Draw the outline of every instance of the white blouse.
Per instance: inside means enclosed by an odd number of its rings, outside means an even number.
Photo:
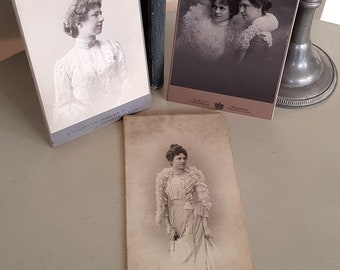
[[[99,112],[110,103],[111,108],[120,103],[122,96],[122,91],[127,80],[125,61],[123,53],[119,43],[110,40],[102,41],[94,37],[88,40],[76,39],[75,45],[66,55],[56,62],[54,74],[55,90],[54,119],[58,121],[72,121],[86,119],[87,117]]]

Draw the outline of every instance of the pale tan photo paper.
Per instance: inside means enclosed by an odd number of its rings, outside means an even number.
[[[126,223],[127,269],[131,270],[144,269],[153,270],[166,269],[187,270],[253,270],[250,247],[245,224],[243,211],[228,134],[226,116],[221,113],[203,114],[143,116],[125,116],[123,120],[124,132],[126,199]]]

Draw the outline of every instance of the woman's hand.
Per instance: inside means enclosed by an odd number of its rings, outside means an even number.
[[[166,227],[166,231],[171,241],[175,241],[180,238],[179,234],[177,233],[175,228],[167,225]]]
[[[207,217],[203,217],[203,224],[204,234],[206,239],[210,239],[214,237],[213,236],[209,228],[208,223],[208,219]]]
[[[209,228],[208,227],[204,227],[204,234],[206,239],[210,239],[214,237],[213,236]]]

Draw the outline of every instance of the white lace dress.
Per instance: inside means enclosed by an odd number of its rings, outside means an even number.
[[[122,95],[122,89],[127,81],[125,61],[121,47],[117,42],[108,40],[106,41],[96,40],[94,37],[88,40],[77,39],[74,47],[62,58],[56,62],[54,73],[55,92],[54,113],[54,119],[58,121],[79,121],[103,110],[108,106],[113,106],[118,103]]]
[[[157,201],[156,224],[162,224],[167,218],[172,228],[169,237],[169,249],[172,261],[179,269],[209,270],[213,269],[214,262],[210,253],[211,243],[206,239],[203,225],[203,217],[208,217],[208,212],[211,207],[209,192],[207,186],[204,182],[204,177],[203,173],[194,167],[187,167],[182,175],[175,175],[172,168],[164,169],[158,176],[156,180],[156,197]]]

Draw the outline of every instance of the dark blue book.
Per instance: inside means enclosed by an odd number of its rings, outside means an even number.
[[[146,49],[149,73],[150,85],[151,89],[155,89],[161,87],[164,82],[164,46],[165,24],[166,4],[166,0],[140,0],[142,13]]]

